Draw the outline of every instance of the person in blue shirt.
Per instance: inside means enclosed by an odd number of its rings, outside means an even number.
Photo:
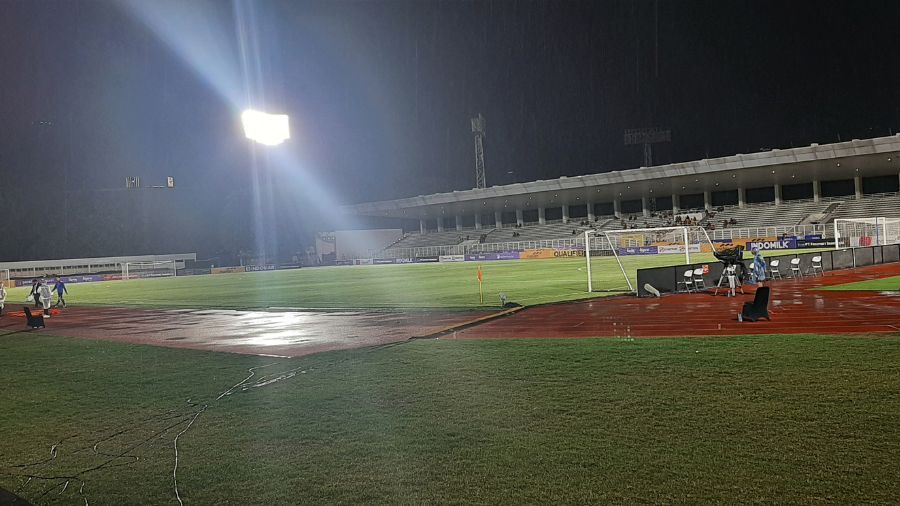
[[[55,306],[59,307],[61,303],[63,308],[68,307],[64,298],[64,294],[67,294],[67,289],[63,280],[59,277],[57,277],[56,282],[54,286],[54,290],[56,291],[58,297]]]
[[[753,277],[755,278],[755,282],[761,287],[766,278],[766,263],[758,247],[754,247],[752,250],[753,256]]]

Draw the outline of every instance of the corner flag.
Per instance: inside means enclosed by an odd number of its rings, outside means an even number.
[[[482,287],[483,283],[483,274],[481,266],[479,264],[476,277],[479,283],[480,303],[484,304],[483,303],[483,291]]]

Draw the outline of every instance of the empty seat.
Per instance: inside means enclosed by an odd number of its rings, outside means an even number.
[[[686,292],[691,292],[694,285],[693,278],[693,269],[689,269],[684,272],[682,280],[677,283],[679,285],[683,285]]]
[[[697,290],[702,290],[706,288],[705,284],[703,268],[699,267],[693,270],[693,278],[694,288]]]
[[[814,276],[820,275],[824,276],[824,273],[822,265],[822,256],[817,255],[811,258],[811,271]]]
[[[770,274],[772,279],[782,279],[782,275],[779,269],[780,264],[780,260],[774,259],[769,263],[770,270]]]
[[[800,266],[800,258],[794,258],[790,260],[791,270],[791,277],[803,277],[803,275]]]

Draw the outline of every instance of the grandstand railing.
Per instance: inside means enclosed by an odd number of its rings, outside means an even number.
[[[430,246],[409,248],[395,248],[371,252],[371,258],[416,258],[434,256],[471,254],[504,251],[521,251],[527,249],[562,249],[583,248],[583,237],[580,233],[577,237],[546,240],[514,241],[463,245]],[[730,228],[706,231],[712,240],[723,240],[747,238],[777,237],[783,235],[820,235],[830,238],[833,234],[833,226],[821,224],[809,224],[807,225],[791,225],[763,227]]]

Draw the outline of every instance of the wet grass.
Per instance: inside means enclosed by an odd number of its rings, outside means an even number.
[[[584,258],[484,262],[484,303],[480,302],[476,271],[479,264],[471,262],[460,263],[311,268],[283,271],[73,284],[69,285],[70,294],[67,298],[72,304],[161,307],[215,308],[254,308],[277,307],[322,308],[454,308],[467,309],[499,306],[499,293],[506,293],[511,301],[527,305],[609,295],[610,293],[588,293]],[[595,290],[627,290],[627,284],[614,257],[594,258],[592,265]],[[683,264],[684,255],[662,255],[622,257],[622,261],[634,284],[637,268]],[[8,302],[24,301],[27,288],[11,289]],[[695,254],[691,260],[715,262],[711,254]]]
[[[768,336],[647,340],[416,341],[392,347],[334,353],[284,360],[51,337],[32,333],[0,336],[0,428],[0,485],[38,503],[83,504],[76,479],[60,494],[65,478],[26,481],[22,474],[78,477],[91,504],[174,504],[172,439],[204,404],[209,407],[179,440],[178,486],[185,504],[476,503],[484,504],[649,502],[894,504],[900,493],[900,337]],[[256,374],[295,371],[294,377],[215,399],[246,376],[247,368],[274,363]],[[62,440],[55,460],[25,469],[14,465],[50,458],[50,446]]]
[[[900,276],[883,278],[824,287],[820,288],[823,290],[842,291],[849,290],[874,291],[900,291]]]

